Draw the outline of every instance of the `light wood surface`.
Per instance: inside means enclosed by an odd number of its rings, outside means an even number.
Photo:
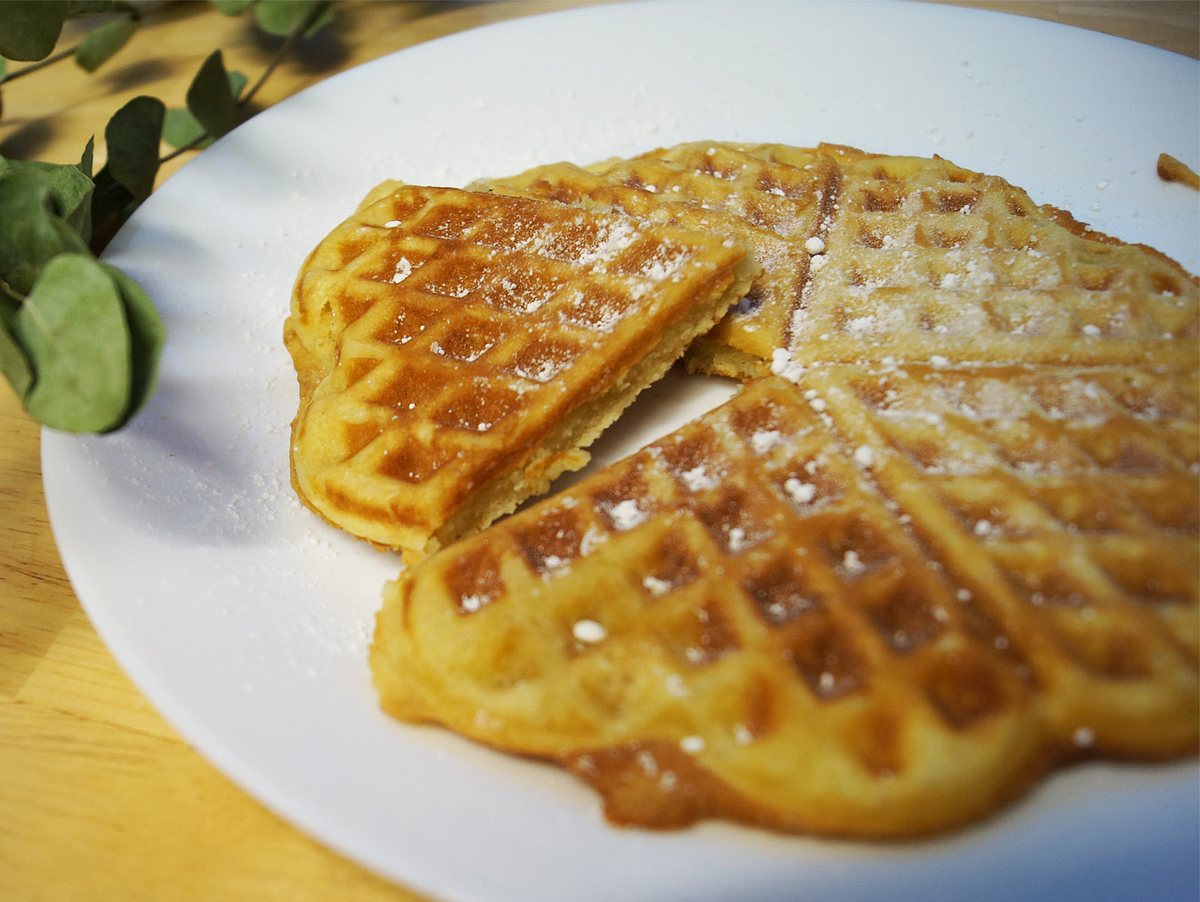
[[[0,381],[0,899],[9,900],[259,900],[409,900],[418,898],[319,845],[263,808],[197,755],[145,701],[107,651],[81,609],[63,570],[47,520],[39,461],[39,430],[24,414],[7,384]],[[102,134],[107,118],[128,99],[145,92],[182,107],[188,82],[208,52],[221,47],[227,64],[254,77],[265,67],[276,45],[257,36],[246,20],[222,17],[202,2],[154,6],[130,45],[94,76],[67,62],[5,88],[0,153],[11,158],[74,162],[89,136]],[[338,25],[274,73],[254,105],[260,109],[348,67],[411,45],[483,24],[560,8],[558,3],[497,3],[345,2],[338,5]],[[1195,57],[1200,56],[1200,4],[1194,1],[1073,2],[985,2],[977,5],[1104,31]],[[163,180],[187,160],[182,158],[164,167]]]

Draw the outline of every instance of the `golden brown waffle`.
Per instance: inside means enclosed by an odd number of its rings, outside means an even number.
[[[800,363],[943,359],[951,363],[1045,362],[1072,365],[1136,361],[1193,366],[1200,322],[1196,280],[1161,253],[1095,233],[1060,210],[1036,205],[1025,192],[996,177],[973,172],[942,159],[875,155],[831,144],[812,148],[696,142],[578,169],[559,165],[482,183],[491,188],[574,202],[584,199],[645,214],[657,204],[675,221],[701,222],[708,230],[737,237],[752,248],[765,268],[748,299],[689,351],[691,369],[741,377],[764,373],[781,351]]]
[[[732,237],[749,248],[763,268],[746,295],[715,330],[692,347],[688,360],[711,360],[714,347],[720,350],[720,363],[702,369],[742,378],[763,370],[780,341],[808,278],[810,253],[805,245],[828,214],[836,168],[830,159],[813,153],[804,165],[751,156],[728,144],[708,143],[681,146],[628,160],[612,160],[585,169],[565,162],[542,166],[513,177],[479,180],[472,189],[546,199],[603,209],[614,209],[696,230]]]
[[[614,822],[670,828],[715,815],[797,832],[898,838],[945,830],[991,813],[1058,765],[1085,756],[1154,760],[1195,753],[1200,742],[1200,375],[1200,289],[1196,279],[1156,251],[1100,235],[1006,182],[941,160],[880,156],[830,144],[812,148],[701,142],[583,167],[559,163],[471,186],[493,200],[521,199],[723,237],[749,248],[762,267],[746,296],[688,351],[692,369],[729,375],[786,374],[752,381],[728,404],[631,457],[407,570],[388,588],[372,649],[372,668],[386,710],[408,720],[438,722],[487,744],[560,762],[597,787]]]
[[[865,837],[906,837],[950,828],[995,811],[1056,765],[1085,756],[1152,759],[1195,753],[1198,740],[1198,498],[1200,391],[1195,377],[1128,367],[945,367],[836,364],[808,369],[794,383],[772,377],[752,382],[725,405],[616,465],[408,569],[387,590],[370,659],[385,709],[405,719],[434,721],[499,748],[559,761],[597,787],[616,822],[669,828],[714,815],[790,830]]]
[[[1125,243],[1090,229],[1063,211],[1035,204],[1024,191],[997,177],[971,172],[945,160],[874,155],[847,148],[825,147],[841,171],[835,213],[819,234],[827,248],[788,324],[784,346],[797,361],[929,360],[939,358],[955,363],[1087,365],[1125,363],[1195,367],[1200,326],[1200,290],[1194,277],[1153,248]],[[750,151],[774,159],[804,161],[808,154],[769,144]]]
[[[732,240],[692,233],[610,212],[591,212],[546,202],[385,183],[313,250],[297,281],[284,338],[296,366],[301,394],[291,447],[293,482],[304,501],[333,523],[372,542],[421,554],[477,528],[545,488],[557,474],[586,464],[585,448],[645,386],[656,379],[746,291],[756,265]]]

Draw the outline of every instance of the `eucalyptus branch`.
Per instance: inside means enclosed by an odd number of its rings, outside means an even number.
[[[203,132],[185,144],[174,149],[160,158],[158,162],[160,166],[177,158],[178,157],[199,147],[210,138],[208,132]]]
[[[251,102],[256,94],[282,62],[292,51],[301,38],[326,11],[332,4],[332,0],[325,0],[314,4],[305,17],[293,28],[289,31],[284,40],[254,84],[237,99],[236,106],[239,110],[244,110]],[[159,165],[167,163],[190,151],[197,149],[212,137],[207,130],[186,143],[174,149],[160,158]]]
[[[125,42],[132,30],[141,19],[140,13],[135,9],[129,9],[126,16],[111,20],[92,29],[78,42],[72,47],[53,53],[10,74],[5,75],[0,81],[8,83],[41,70],[65,59],[74,57],[81,67],[92,71],[120,48]],[[121,32],[121,36],[113,40],[112,35],[114,26]],[[98,53],[98,43],[104,47]]]
[[[74,55],[80,45],[59,52],[33,63],[5,76],[3,80],[3,84],[8,84],[22,77],[33,73]]]
[[[166,330],[150,296],[126,273],[96,257],[115,232],[152,192],[160,164],[202,146],[236,126],[265,82],[302,39],[324,27],[335,16],[333,0],[230,0],[221,7],[234,15],[251,8],[260,29],[283,40],[252,87],[243,73],[226,70],[220,49],[208,56],[188,87],[186,108],[169,110],[157,97],[137,96],[123,105],[105,125],[106,161],[93,175],[93,143],[90,139],[78,165],[0,159],[0,375],[12,386],[26,411],[41,424],[64,431],[102,433],[124,427],[153,393]],[[136,29],[137,9],[128,2],[12,3],[0,2],[0,81],[11,81],[72,56],[81,68],[92,72],[119,51]],[[64,20],[83,8],[129,11],[129,19],[114,19],[90,29],[76,46],[55,53]],[[5,62],[10,59],[38,60],[3,79]],[[162,157],[163,140],[179,148]],[[9,27],[17,21],[37,27]]]
[[[0,279],[0,295],[5,296],[20,304],[27,300],[27,295],[18,291],[10,285],[8,281],[4,279]]]
[[[238,106],[243,108],[248,104],[278,66],[286,57],[304,34],[321,16],[332,4],[332,0],[324,0],[313,5],[308,14],[297,26],[290,31],[259,78],[238,101]]]

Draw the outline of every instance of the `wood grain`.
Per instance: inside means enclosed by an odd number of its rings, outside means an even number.
[[[110,656],[78,605],[55,548],[42,495],[38,429],[23,413],[11,389],[0,381],[0,704],[0,900],[203,900],[231,898],[257,900],[411,900],[417,897],[317,844],[263,808],[196,754],[146,702]],[[88,140],[126,100],[149,92],[172,106],[182,106],[191,76],[210,49],[223,48],[226,64],[253,76],[267,65],[276,44],[259,37],[244,20],[217,16],[206,3],[187,2],[152,7],[146,24],[110,66],[91,76],[63,64],[6,89],[4,118],[0,122],[0,155],[73,163]],[[479,25],[547,11],[565,4],[535,3],[449,4],[411,2],[340,3],[337,27],[275,72],[255,104],[263,108],[337,72],[398,49]],[[1200,4],[1186,2],[1077,2],[987,2],[979,5],[1100,30],[1196,57],[1200,54]],[[162,180],[187,162],[182,158],[163,168]]]

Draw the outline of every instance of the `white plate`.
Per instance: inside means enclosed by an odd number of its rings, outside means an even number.
[[[607,827],[591,792],[557,769],[504,757],[437,730],[405,727],[380,714],[370,685],[365,653],[382,583],[399,569],[394,560],[323,525],[296,502],[287,483],[287,427],[297,399],[292,368],[279,340],[292,280],[306,252],[381,178],[451,185],[560,158],[583,162],[686,140],[834,141],[887,152],[942,154],[967,167],[998,174],[1122,239],[1150,242],[1197,271],[1200,248],[1196,194],[1154,176],[1160,150],[1198,165],[1198,71],[1193,61],[1097,34],[973,10],[909,4],[653,4],[545,14],[428,43],[347,72],[268,110],[202,154],[155,193],[113,242],[107,258],[137,278],[158,302],[170,333],[157,396],[128,430],[102,439],[44,435],[46,498],[64,562],[87,612],[128,674],[189,741],[253,795],[314,836],[385,875],[441,898],[470,900],[715,899],[926,897],[966,886],[975,898],[1194,897],[1199,839],[1196,766],[1081,768],[1055,777],[999,818],[945,841],[886,847],[780,837],[718,824],[666,835]],[[624,452],[712,402],[712,389],[676,380],[657,390],[603,444],[607,457]]]

